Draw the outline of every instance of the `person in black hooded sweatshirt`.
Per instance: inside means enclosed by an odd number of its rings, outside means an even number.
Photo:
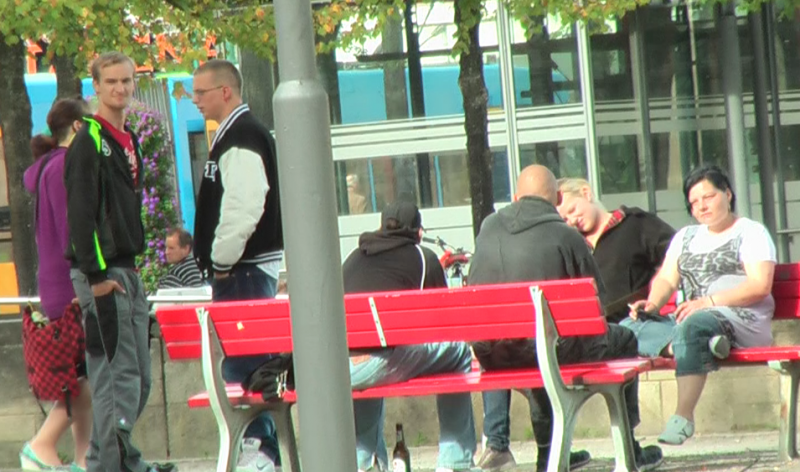
[[[349,255],[343,265],[344,290],[346,294],[406,290],[417,290],[447,287],[443,269],[434,252],[419,245],[422,235],[421,215],[415,204],[395,201],[382,211],[381,227],[378,231],[364,233],[360,236],[358,248]],[[471,352],[467,343],[433,343],[350,352],[351,385],[355,389],[362,389],[411,379],[423,375],[453,372],[468,372],[471,368]],[[437,395],[441,444],[436,471],[455,472],[469,470],[473,464],[476,442],[470,393]],[[361,472],[377,466],[381,470],[390,470],[383,432],[384,416],[383,399],[354,400],[358,468]]]

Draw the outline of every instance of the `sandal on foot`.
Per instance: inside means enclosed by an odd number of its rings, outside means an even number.
[[[673,445],[680,445],[684,443],[686,439],[690,438],[694,433],[694,423],[683,417],[678,415],[673,415],[668,421],[664,431],[658,438],[658,443]]]
[[[71,468],[61,465],[54,466],[46,464],[37,457],[29,443],[25,443],[23,448],[19,455],[21,468],[24,472],[50,471],[69,472]]]

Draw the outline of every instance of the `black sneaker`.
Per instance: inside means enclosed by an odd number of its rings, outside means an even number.
[[[584,450],[571,452],[569,462],[569,470],[572,471],[576,470],[588,464],[591,460],[591,456],[589,452]],[[548,464],[549,450],[545,451],[548,453],[541,456],[542,460],[537,459],[537,465],[536,472],[546,472]],[[540,455],[544,450],[543,449],[539,449]]]
[[[175,464],[171,463],[152,463],[148,472],[178,472],[178,468]]]
[[[639,471],[640,472],[644,472],[654,470],[662,464],[663,460],[663,454],[661,448],[655,445],[652,445],[642,448],[637,440],[634,443],[634,449],[636,465]]]

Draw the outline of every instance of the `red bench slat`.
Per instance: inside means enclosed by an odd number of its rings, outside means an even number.
[[[771,361],[778,361],[782,360],[791,361],[800,361],[800,346],[772,346],[770,347],[756,347],[732,349],[728,358],[719,363],[723,366],[734,366],[744,364],[764,364]],[[654,370],[670,370],[675,369],[675,362],[673,358],[659,358],[654,360],[653,367]]]
[[[562,300],[573,300],[577,298],[591,298],[596,296],[596,287],[593,280],[585,278],[565,281],[545,281],[541,282],[468,287],[453,289],[434,289],[422,291],[382,292],[367,294],[349,294],[344,297],[345,310],[348,314],[363,313],[371,313],[368,301],[369,296],[373,298],[379,310],[400,311],[424,310],[428,312],[442,308],[485,306],[499,306],[530,301],[529,287],[534,284],[542,290],[546,299],[551,303]],[[286,299],[273,299],[254,302],[219,302],[212,305],[226,311],[226,307],[236,306],[235,316],[237,320],[275,318],[287,317],[289,306]],[[176,305],[159,308],[157,315],[158,323],[169,324],[192,323],[198,321],[194,309],[201,305]]]
[[[772,346],[768,347],[756,347],[737,349],[732,349],[730,355],[724,362],[750,363],[759,362],[765,362],[777,360],[800,360],[800,346]]]
[[[382,327],[387,338],[394,329],[434,328],[451,329],[474,324],[483,326],[486,322],[486,310],[491,310],[493,324],[513,324],[530,322],[534,315],[532,306],[530,302],[495,307],[487,306],[442,308],[436,311],[414,312],[398,311],[380,314]],[[241,318],[238,313],[233,314],[221,313],[219,307],[213,306],[209,309],[220,339],[247,339],[255,333],[269,333],[276,337],[283,335],[291,336],[287,312],[284,316],[256,319],[252,317]],[[570,302],[558,301],[551,304],[551,310],[557,318],[567,322],[571,320],[583,322],[588,318],[598,318],[600,314],[596,299],[589,298]],[[194,322],[164,325],[162,329],[162,335],[167,342],[200,340],[200,329],[196,318]],[[374,319],[372,313],[347,312],[346,325],[348,333],[376,332]],[[565,324],[566,334],[573,330],[580,330],[582,335],[593,331],[597,334],[603,333],[602,328]],[[509,337],[528,337],[527,333],[514,336],[513,333]]]
[[[353,399],[397,397],[484,391],[488,390],[522,388],[544,388],[541,374],[536,370],[522,369],[500,371],[445,374],[417,378],[401,383],[352,392]],[[562,376],[568,385],[594,385],[627,382],[643,371],[649,370],[652,364],[650,360],[644,359],[625,360],[593,363],[561,367]],[[233,405],[249,405],[264,403],[260,392],[246,392],[237,386],[230,385],[225,388]],[[189,398],[189,404],[191,408],[209,407],[208,393],[202,393]],[[282,401],[291,403],[296,401],[295,392],[286,392]]]
[[[378,312],[387,346],[435,342],[534,337],[534,312],[529,283],[467,288],[346,295],[345,300],[348,346],[353,349],[379,347],[380,341],[369,302],[371,296]],[[288,299],[251,302],[215,303],[207,307],[223,346],[226,355],[236,356],[291,351],[291,327]],[[592,278],[576,280],[542,282],[539,288],[555,297],[549,304],[561,336],[598,335],[606,331]],[[200,358],[200,331],[194,306],[182,305],[159,309],[157,315],[169,355],[173,359]]]

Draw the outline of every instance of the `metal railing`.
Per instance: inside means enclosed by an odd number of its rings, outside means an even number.
[[[148,303],[207,303],[212,301],[211,295],[152,295],[147,297]],[[34,304],[40,303],[40,297],[0,297],[0,306],[4,306],[25,305],[29,303]],[[288,295],[284,294],[278,294],[274,299],[288,299]]]
[[[174,295],[170,296],[163,296],[153,295],[148,297],[147,298],[148,302],[153,303],[198,303],[211,302],[211,296],[209,295],[204,296],[198,295],[194,295],[178,296]],[[40,303],[40,297],[0,297],[0,306],[17,305],[36,304]]]

